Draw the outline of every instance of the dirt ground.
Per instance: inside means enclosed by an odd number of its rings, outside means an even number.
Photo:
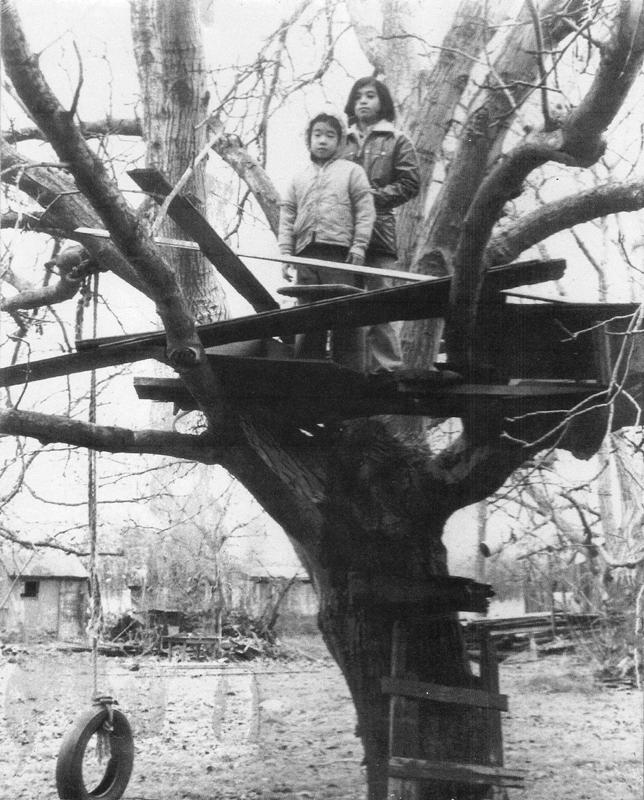
[[[360,742],[354,736],[355,720],[349,694],[338,670],[316,636],[297,644],[308,657],[285,661],[260,661],[229,664],[171,663],[150,659],[100,658],[99,687],[113,692],[131,723],[135,733],[135,765],[125,800],[219,800],[225,798],[275,800],[298,798],[305,800],[361,800],[365,794]],[[504,722],[506,764],[527,769],[527,791],[509,790],[510,800],[628,800],[642,797],[642,697],[636,690],[599,688],[593,684],[587,659],[555,655],[535,661],[517,655],[501,665],[501,690],[510,696],[510,712]],[[92,671],[88,653],[65,653],[43,646],[0,655],[0,692],[3,700],[0,721],[0,797],[15,800],[55,800],[54,770],[61,738],[78,713],[87,708],[92,691]]]

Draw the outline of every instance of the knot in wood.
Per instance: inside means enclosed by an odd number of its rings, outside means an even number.
[[[196,348],[189,346],[184,346],[172,349],[168,353],[168,359],[172,367],[178,371],[191,369],[197,366],[200,362],[200,354]]]

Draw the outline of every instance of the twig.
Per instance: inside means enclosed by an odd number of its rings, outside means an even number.
[[[540,78],[540,90],[542,111],[544,119],[544,129],[548,131],[553,129],[552,122],[550,116],[546,86],[547,78],[547,74],[543,58],[543,37],[542,33],[541,22],[538,11],[533,0],[526,0],[526,4],[532,19],[533,23],[537,48],[536,52],[537,62]]]
[[[165,199],[155,219],[151,228],[150,235],[155,236],[167,214],[169,207],[172,202],[178,195],[189,180],[198,164],[208,156],[215,138],[209,137],[208,141],[196,157],[190,166],[188,167]]]
[[[81,90],[84,82],[83,64],[80,52],[77,44],[75,40],[73,40],[72,44],[77,57],[79,68],[79,73],[78,80],[69,114],[73,118],[76,114],[77,108]]]

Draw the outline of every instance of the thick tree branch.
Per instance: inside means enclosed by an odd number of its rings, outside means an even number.
[[[260,163],[249,154],[237,136],[233,135],[221,134],[215,141],[212,148],[236,173],[240,179],[244,181],[256,199],[265,215],[269,225],[274,234],[277,235],[279,220],[279,206],[280,198],[273,183]]]
[[[522,216],[502,231],[492,237],[485,251],[484,261],[486,266],[491,266],[511,262],[527,249],[554,234],[600,217],[616,213],[641,210],[644,206],[644,182],[642,179],[625,183],[612,183],[594,187],[546,204],[535,210]]]
[[[0,158],[3,182],[14,185],[38,203],[46,211],[39,215],[39,231],[74,239],[73,231],[77,227],[102,227],[101,219],[81,194],[73,181],[64,170],[50,168],[28,159],[20,154],[0,137]],[[149,295],[144,283],[121,253],[111,242],[90,237],[84,237],[83,244],[103,269],[110,270],[138,290]]]
[[[44,305],[53,305],[72,298],[79,290],[85,277],[97,271],[97,265],[83,248],[78,245],[64,249],[50,265],[58,270],[59,277],[58,281],[42,286],[23,289],[16,295],[0,302],[0,310],[10,313],[20,310],[34,309]]]
[[[152,429],[135,431],[114,426],[102,426],[71,419],[67,417],[16,410],[0,411],[0,434],[34,438],[45,444],[56,442],[74,446],[115,453],[154,454],[186,459],[208,464],[218,464],[224,452],[209,435],[191,435]]]
[[[521,145],[510,152],[477,191],[463,224],[461,235],[454,259],[454,276],[451,287],[450,308],[446,331],[449,359],[459,370],[468,371],[477,365],[476,333],[478,322],[478,308],[485,267],[483,256],[493,227],[502,214],[505,203],[520,194],[524,180],[533,170],[551,160],[566,164],[587,167],[596,161],[604,151],[603,133],[614,118],[640,69],[644,56],[644,16],[642,12],[642,0],[622,0],[612,36],[604,48],[594,81],[579,109],[573,113],[560,131],[532,135]]]

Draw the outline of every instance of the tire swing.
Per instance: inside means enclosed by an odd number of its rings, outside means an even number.
[[[124,714],[113,708],[114,700],[109,697],[97,697],[93,704],[93,708],[81,714],[63,739],[58,757],[56,769],[56,781],[58,793],[61,800],[87,800],[91,798],[100,798],[104,800],[119,800],[127,787],[133,767],[134,747],[131,728]],[[103,776],[92,789],[86,786],[83,770],[83,763],[87,747],[94,734],[97,738],[97,751],[109,752],[109,758]]]
[[[119,800],[125,791],[132,773],[134,754],[134,745],[131,727],[125,715],[114,707],[118,702],[109,695],[98,693],[98,642],[101,620],[101,608],[97,569],[97,549],[96,451],[88,450],[88,524],[90,539],[90,591],[91,613],[88,628],[92,641],[93,692],[92,708],[80,714],[63,738],[58,756],[56,768],[56,784],[59,797],[63,800],[88,800],[95,798],[102,800]],[[107,759],[104,773],[97,779],[89,775],[89,763],[84,763],[88,745],[95,738],[97,760],[101,763]],[[93,370],[91,374],[89,422],[96,423],[96,378]],[[93,300],[93,333],[96,338],[96,325],[98,286],[98,275],[94,275]]]

